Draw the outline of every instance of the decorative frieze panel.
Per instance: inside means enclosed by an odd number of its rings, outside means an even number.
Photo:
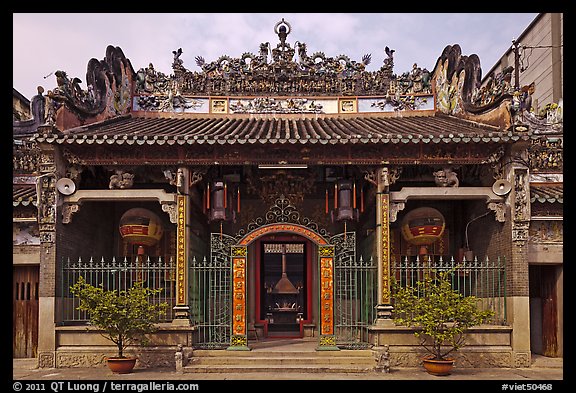
[[[289,98],[253,97],[180,96],[168,95],[141,95],[134,97],[132,109],[134,111],[184,113],[192,113],[205,114],[209,113],[222,114],[298,114],[302,113],[323,114],[356,113],[381,113],[403,111],[413,111],[434,110],[434,97],[430,95],[387,95],[371,97],[339,97],[293,96]]]
[[[544,172],[563,172],[563,138],[549,138],[533,139],[529,148],[528,149],[528,158],[530,165],[530,169],[532,170]]]
[[[39,170],[44,173],[51,173],[55,172],[56,169],[54,161],[54,158],[51,153],[41,153],[40,155],[39,166]]]
[[[39,215],[39,224],[47,223],[50,224],[55,224],[56,200],[56,176],[49,174],[39,178],[40,185],[39,189],[40,191],[40,203],[38,207]]]
[[[55,360],[55,356],[54,352],[40,352],[38,355],[38,368],[52,368],[56,367]]]
[[[512,241],[518,246],[523,246],[529,238],[529,222],[522,222],[520,223],[513,223],[512,234]]]
[[[13,144],[13,173],[32,173],[40,171],[40,149],[34,144],[26,143],[20,144]]]
[[[514,208],[513,219],[516,223],[530,220],[529,187],[527,170],[522,168],[514,168],[514,183],[513,187],[514,191]]]
[[[530,222],[529,230],[528,231],[529,241],[535,243],[556,243],[563,244],[563,221],[559,220],[536,220]]]

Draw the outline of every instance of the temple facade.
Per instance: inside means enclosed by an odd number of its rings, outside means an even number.
[[[39,325],[37,354],[39,367],[66,367],[100,363],[106,354],[107,346],[94,329],[86,330],[87,316],[77,310],[78,302],[68,290],[80,276],[111,289],[124,289],[137,280],[163,290],[155,301],[169,302],[170,309],[150,347],[139,351],[141,365],[172,365],[177,345],[190,349],[249,350],[253,342],[273,338],[316,339],[318,350],[333,351],[388,347],[393,365],[415,365],[419,359],[418,344],[411,329],[394,325],[394,285],[412,283],[431,269],[458,268],[454,286],[463,294],[477,296],[483,307],[495,311],[491,323],[472,329],[473,342],[458,353],[471,366],[529,367],[530,361],[529,253],[533,237],[562,238],[561,221],[547,218],[534,223],[534,201],[551,195],[534,194],[529,185],[535,175],[550,179],[562,172],[562,115],[556,106],[544,117],[534,114],[514,90],[509,69],[495,77],[490,89],[481,88],[480,59],[475,55],[463,55],[458,45],[446,46],[431,71],[415,66],[401,75],[394,72],[394,50],[385,47],[378,71],[366,71],[372,55],[360,59],[307,52],[306,44],[287,42],[293,27],[283,19],[274,26],[277,44],[263,43],[236,59],[226,55],[210,61],[198,55],[192,71],[181,60],[182,49],[174,50],[172,70],[166,74],[149,64],[136,70],[120,48],[109,46],[103,60],[89,60],[85,90],[62,70],[55,73],[57,86],[31,100],[42,104],[29,124],[15,121],[15,134],[26,140],[14,152],[34,150],[35,164],[29,169],[23,165],[33,155],[18,153],[23,172],[35,178],[39,259]]]

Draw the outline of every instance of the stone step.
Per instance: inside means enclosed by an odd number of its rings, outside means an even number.
[[[316,350],[318,341],[312,340],[271,340],[253,343],[248,351],[196,349],[192,352],[187,365],[183,368],[185,373],[247,373],[251,372],[314,373],[358,373],[373,370],[376,364],[373,351],[369,349],[349,350],[344,349],[335,351],[327,350]]]
[[[318,365],[277,365],[277,366],[265,364],[254,364],[250,365],[203,365],[187,366],[182,369],[186,373],[245,373],[262,372],[303,373],[361,373],[371,371],[373,367],[358,365],[328,365],[324,364]]]
[[[190,360],[188,364],[206,366],[211,365],[215,366],[222,365],[237,365],[241,366],[246,365],[257,365],[280,366],[290,365],[294,366],[303,365],[323,365],[330,366],[341,365],[346,366],[348,365],[372,367],[376,364],[374,357],[352,356],[344,357],[340,356],[336,357],[319,357],[311,356],[291,357],[293,356],[285,357],[278,354],[273,356],[254,356],[240,357],[236,356],[227,358],[225,357],[195,357]]]
[[[340,357],[344,358],[353,357],[360,357],[373,358],[373,351],[369,349],[357,350],[321,351],[317,351],[313,348],[309,350],[296,350],[284,349],[280,350],[274,349],[275,350],[258,349],[247,351],[210,350],[199,350],[197,349],[192,352],[192,357],[209,357],[224,358],[247,357],[273,357],[278,356],[286,358],[315,357],[320,358],[336,358]]]

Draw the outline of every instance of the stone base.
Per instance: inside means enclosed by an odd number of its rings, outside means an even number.
[[[457,351],[451,353],[451,357],[456,359],[455,366],[460,367],[529,367],[529,361],[530,357],[514,354],[511,343],[511,328],[503,326],[487,326],[471,328],[466,339],[466,345]],[[369,328],[370,342],[377,348],[389,345],[390,361],[390,367],[418,367],[422,365],[422,358],[429,354],[420,344],[419,339],[414,336],[415,329],[401,326],[383,326],[376,324]],[[528,364],[525,366],[527,358]]]
[[[55,352],[49,351],[51,352],[39,352],[38,357],[38,368],[52,368],[56,367],[56,363],[55,358],[56,360]]]
[[[511,348],[479,348],[465,347],[460,349],[456,352],[452,352],[450,356],[455,359],[455,366],[461,368],[512,368],[512,353]],[[430,354],[421,348],[401,347],[390,347],[390,367],[421,367],[423,358]]]
[[[116,354],[116,347],[104,348],[91,348],[87,347],[82,349],[69,349],[63,348],[56,351],[56,359],[54,367],[59,368],[88,367],[106,366],[106,358]],[[176,347],[172,348],[167,347],[159,348],[152,347],[147,349],[130,350],[126,351],[125,355],[138,357],[135,369],[155,368],[160,367],[175,368],[175,357]]]

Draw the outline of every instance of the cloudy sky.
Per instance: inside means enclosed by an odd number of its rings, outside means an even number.
[[[172,73],[173,50],[183,48],[181,58],[186,68],[193,71],[199,71],[194,58],[201,55],[208,63],[223,55],[239,57],[245,52],[258,53],[260,43],[270,42],[274,48],[279,42],[273,27],[283,18],[291,25],[291,31],[286,41],[293,47],[296,41],[306,43],[309,55],[320,51],[332,57],[344,54],[359,62],[364,54],[372,54],[372,63],[366,68],[373,72],[381,67],[386,56],[384,50],[386,46],[394,50],[394,73],[399,74],[409,71],[415,62],[422,68],[433,69],[438,58],[447,45],[460,44],[463,55],[478,54],[484,74],[488,71],[510,47],[512,39],[518,37],[536,17],[537,13],[249,13],[190,13],[186,14],[156,13],[13,13],[13,87],[29,99],[36,94],[39,84],[48,90],[56,86],[54,71],[65,70],[69,77],[79,77],[84,83],[88,61],[92,58],[103,59],[108,45],[119,46],[136,71],[152,62],[156,70],[168,74]]]

